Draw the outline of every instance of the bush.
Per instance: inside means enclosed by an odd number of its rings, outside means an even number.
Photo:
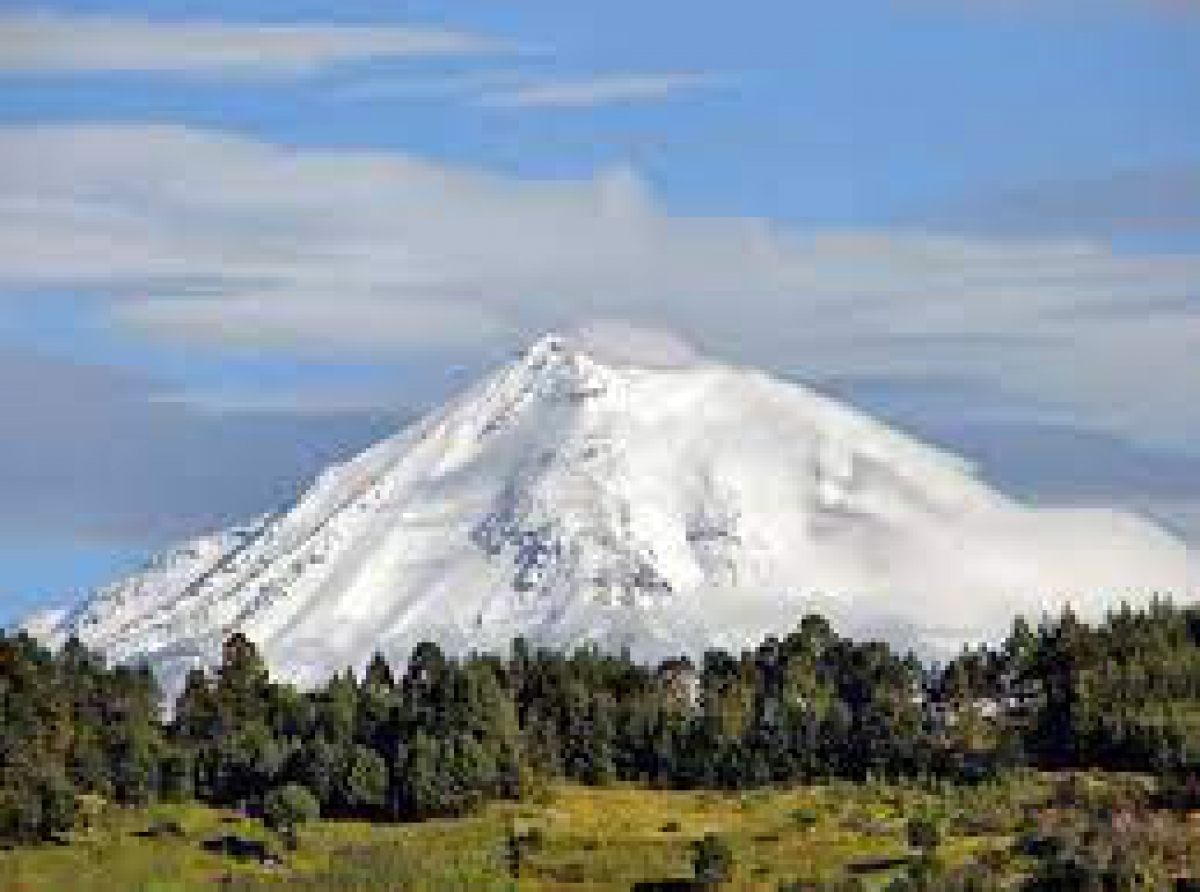
[[[169,818],[162,818],[152,821],[145,831],[138,835],[153,839],[163,839],[170,838],[181,839],[186,837],[186,833],[181,823],[177,820]]]
[[[268,793],[263,802],[263,822],[267,827],[284,834],[294,834],[299,827],[320,817],[320,806],[315,796],[304,786],[292,783],[274,789]]]
[[[717,835],[710,832],[693,844],[693,864],[695,879],[701,883],[718,884],[727,882],[732,878],[734,863],[733,853],[727,842]]]
[[[529,855],[543,850],[545,846],[545,836],[541,828],[535,827],[521,832],[510,828],[505,845],[505,857],[510,875],[514,878],[519,878],[524,864],[528,859]]]
[[[991,836],[1011,833],[1018,825],[1019,819],[1014,810],[998,806],[982,806],[967,812],[956,822],[963,835],[982,836]]]
[[[799,828],[803,830],[810,830],[816,826],[819,822],[820,817],[818,811],[812,808],[802,808],[794,810],[791,814],[792,822]]]
[[[906,834],[910,847],[927,852],[934,852],[941,843],[941,829],[935,820],[927,816],[919,816],[910,819],[907,825]]]
[[[554,869],[547,870],[547,874],[557,882],[567,884],[579,884],[586,883],[588,879],[588,873],[586,865],[576,862],[571,862]]]

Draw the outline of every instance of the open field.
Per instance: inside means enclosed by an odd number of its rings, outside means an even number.
[[[467,819],[395,826],[326,821],[304,829],[298,852],[281,852],[285,865],[274,869],[238,862],[202,850],[201,841],[225,832],[276,843],[257,821],[197,806],[158,806],[145,810],[112,809],[102,815],[92,830],[74,835],[69,844],[0,853],[0,890],[6,892],[73,889],[166,892],[211,888],[222,879],[237,889],[619,889],[645,879],[684,878],[691,875],[690,843],[708,833],[718,833],[732,846],[737,866],[732,888],[774,890],[783,881],[836,879],[857,872],[871,889],[884,883],[896,869],[878,866],[906,857],[905,817],[918,812],[938,815],[948,829],[940,857],[954,864],[976,856],[983,850],[1007,851],[1019,801],[1041,796],[1039,782],[1032,778],[1020,789],[1011,785],[994,793],[947,788],[937,793],[890,786],[837,784],[788,790],[736,793],[652,791],[627,787],[597,789],[572,786],[555,787],[541,804],[495,804]],[[534,838],[517,884],[508,875],[505,840],[514,832]],[[184,835],[153,838],[137,835],[152,825],[177,822]]]
[[[801,888],[879,890],[906,871],[908,820],[927,817],[943,829],[936,860],[948,869],[986,861],[991,884],[968,888],[1015,889],[1034,862],[1013,851],[1016,840],[1091,813],[1112,829],[1132,823],[1166,827],[1176,852],[1185,852],[1175,871],[1194,877],[1200,869],[1200,822],[1146,808],[1150,779],[1117,775],[1050,775],[1022,772],[994,784],[971,786],[836,782],[822,785],[735,793],[651,790],[626,786],[601,788],[561,785],[548,789],[537,803],[494,803],[468,818],[397,825],[323,821],[304,828],[297,851],[290,852],[254,818],[195,805],[157,805],[146,809],[104,808],[90,828],[52,845],[0,852],[0,891],[188,892],[201,889],[304,890],[580,890],[628,889],[637,881],[691,878],[693,842],[714,832],[733,850],[735,869],[727,889],[777,890],[800,880]],[[273,867],[206,851],[202,843],[224,834],[267,844],[281,861]],[[508,843],[515,837],[525,838],[519,879],[512,878]]]

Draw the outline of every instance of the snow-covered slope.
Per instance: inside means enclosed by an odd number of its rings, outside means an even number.
[[[452,651],[502,649],[517,635],[557,647],[592,641],[651,659],[713,645],[738,646],[790,629],[802,613],[820,610],[854,634],[874,634],[936,652],[1003,631],[1016,611],[1037,614],[1069,598],[1086,612],[1119,598],[1194,591],[1188,554],[1182,544],[1140,520],[1111,513],[1036,510],[1014,503],[977,480],[964,461],[922,445],[824,397],[760,373],[693,359],[655,366],[602,357],[570,338],[547,337],[441,410],[355,459],[325,472],[291,510],[180,546],[65,616],[46,617],[30,626],[52,642],[74,633],[117,660],[148,660],[174,679],[187,667],[212,661],[225,635],[241,629],[262,646],[276,671],[307,684],[382,650],[401,660],[416,641],[433,638]]]

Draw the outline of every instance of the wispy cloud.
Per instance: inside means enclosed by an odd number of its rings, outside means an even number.
[[[0,129],[0,287],[79,289],[113,294],[110,320],[146,337],[300,355],[394,358],[411,351],[436,352],[447,362],[513,346],[537,331],[599,317],[670,328],[718,354],[815,378],[854,375],[965,377],[1041,400],[1074,421],[1082,418],[1124,435],[1181,442],[1197,436],[1194,385],[1200,372],[1200,260],[1194,253],[1118,252],[1102,241],[894,230],[800,230],[752,219],[683,217],[671,213],[636,173],[616,168],[576,182],[521,179],[389,152],[289,148],[221,133],[172,126],[65,125]]]
[[[380,58],[459,56],[495,52],[509,48],[480,35],[448,29],[401,26],[278,25],[189,20],[173,21],[131,17],[77,15],[45,12],[17,13],[0,14],[0,72],[36,74],[95,72],[170,72],[197,76],[251,78],[308,76],[334,65]]]
[[[503,90],[488,92],[479,97],[479,104],[486,107],[516,109],[543,108],[590,108],[607,105],[664,100],[682,93],[715,87],[724,83],[724,79],[708,74],[692,73],[609,75],[577,80],[564,80],[527,84]]]

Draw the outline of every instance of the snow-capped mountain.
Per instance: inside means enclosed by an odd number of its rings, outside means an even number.
[[[1096,612],[1118,598],[1143,599],[1158,591],[1185,597],[1196,588],[1185,546],[1144,521],[1110,512],[1038,510],[1012,501],[982,483],[962,460],[914,441],[812,391],[758,372],[691,358],[635,364],[575,339],[550,336],[427,418],[342,465],[330,468],[290,510],[175,547],[134,576],[102,590],[73,613],[38,617],[28,627],[54,643],[73,633],[118,661],[148,660],[170,678],[215,658],[225,635],[240,629],[261,645],[275,671],[303,684],[364,661],[377,649],[401,661],[420,639],[434,639],[451,651],[503,649],[519,634],[538,644],[570,646],[589,641],[651,659],[718,645],[738,647],[791,629],[804,612],[822,611],[849,633],[877,635],[935,652],[1003,632],[1016,612],[1036,615],[1069,599],[1085,612]]]

